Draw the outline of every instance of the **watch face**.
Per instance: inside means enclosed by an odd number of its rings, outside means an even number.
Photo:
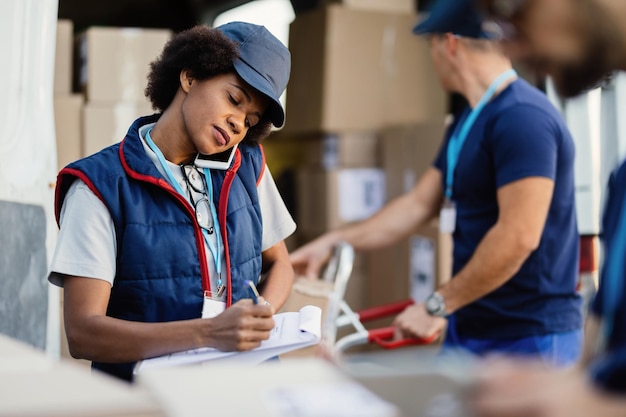
[[[430,296],[426,301],[426,309],[429,313],[433,313],[437,312],[440,308],[441,306],[439,301],[436,297]]]
[[[436,292],[429,296],[426,301],[425,304],[426,311],[431,315],[445,317],[445,306],[444,301],[442,297],[439,293]]]

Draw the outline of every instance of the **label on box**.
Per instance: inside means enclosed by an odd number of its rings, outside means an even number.
[[[431,238],[416,236],[410,239],[410,283],[409,281],[410,297],[417,302],[424,302],[429,295],[435,290],[435,258],[436,254],[435,245]]]
[[[326,135],[322,141],[322,165],[325,169],[329,170],[337,168],[340,164],[339,159],[339,139],[337,135]]]
[[[338,177],[338,191],[339,213],[340,218],[344,221],[349,222],[362,220],[370,217],[383,207],[385,200],[385,175],[383,170],[374,168],[365,168],[361,169],[346,169],[339,172]]]

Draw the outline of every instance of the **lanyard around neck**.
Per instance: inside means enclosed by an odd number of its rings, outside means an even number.
[[[447,199],[452,199],[454,180],[454,172],[456,168],[461,150],[468,135],[476,120],[488,102],[492,99],[496,92],[508,79],[517,75],[515,69],[509,69],[498,76],[487,89],[477,104],[462,122],[460,121],[449,141],[447,152],[447,161],[446,184],[445,195]]]
[[[210,170],[206,168],[203,169],[207,189],[208,199],[213,220],[213,224],[215,237],[214,243],[206,229],[201,228],[205,240],[214,259],[217,276],[217,285],[218,289],[222,286],[221,273],[222,266],[220,246],[221,248],[221,237],[219,223],[215,205],[213,202],[213,187]],[[145,139],[147,144],[156,156],[171,185],[175,188],[177,192],[187,199],[188,197],[180,185],[171,171],[163,154],[150,137],[151,127],[146,133]]]

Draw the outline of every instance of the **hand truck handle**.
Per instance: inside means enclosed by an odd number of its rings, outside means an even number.
[[[393,349],[404,346],[415,345],[424,345],[432,343],[439,337],[439,333],[436,333],[426,338],[411,338],[392,341],[395,327],[391,326],[382,328],[374,329],[368,331],[368,341],[376,344],[385,349]]]

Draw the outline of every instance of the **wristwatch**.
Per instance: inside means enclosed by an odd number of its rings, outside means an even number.
[[[435,291],[426,299],[425,304],[425,308],[428,314],[432,316],[441,317],[447,317],[448,315],[446,311],[445,302],[443,296],[439,292]]]

